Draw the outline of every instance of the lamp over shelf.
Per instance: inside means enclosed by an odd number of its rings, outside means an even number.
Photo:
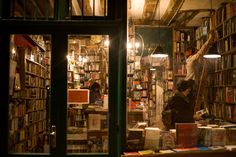
[[[158,40],[159,43],[151,55],[151,57],[160,57],[158,58],[168,57],[168,54],[163,51],[163,48],[160,44],[161,39],[160,36],[161,31],[160,30],[161,17],[160,13],[161,14],[160,10],[161,8],[160,4],[161,5],[160,1],[159,0],[159,9],[158,7],[159,11],[159,23],[158,21],[159,27],[158,26],[159,29],[158,34],[159,42]]]
[[[206,58],[219,58],[222,56],[218,53],[217,44],[216,42],[215,42],[211,44],[210,47],[207,52],[203,57]]]
[[[162,49],[161,45],[157,45],[157,46],[151,55],[151,57],[168,57],[168,54],[164,53],[163,48]]]

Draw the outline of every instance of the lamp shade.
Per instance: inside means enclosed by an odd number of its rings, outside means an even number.
[[[215,42],[211,44],[210,48],[209,48],[207,53],[202,57],[206,58],[220,58],[221,57],[219,53],[218,54],[217,43]]]
[[[159,44],[151,55],[151,57],[168,57],[168,54],[164,53],[163,49]]]

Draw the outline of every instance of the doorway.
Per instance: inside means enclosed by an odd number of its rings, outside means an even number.
[[[111,125],[116,123],[115,105],[110,111],[110,102],[115,102],[115,99],[109,100],[109,95],[114,96],[115,92],[110,95],[109,85],[113,79],[109,78],[109,71],[117,66],[109,66],[110,61],[109,52],[109,35],[80,35],[76,34],[62,35],[59,40],[58,35],[32,34],[10,34],[9,61],[9,87],[8,122],[8,146],[7,153],[11,156],[26,156],[31,155],[62,156],[79,155],[108,156],[116,152],[112,150],[116,144],[115,129],[116,125]],[[99,90],[94,89],[98,84]]]

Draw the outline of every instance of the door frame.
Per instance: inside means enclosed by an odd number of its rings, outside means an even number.
[[[57,131],[56,142],[57,146],[55,150],[51,150],[51,154],[36,154],[40,156],[58,156],[56,157],[65,156],[72,156],[70,154],[66,154],[66,119],[67,112],[66,108],[67,102],[67,62],[66,58],[67,50],[67,34],[92,35],[109,35],[110,40],[109,55],[109,130],[109,154],[103,156],[119,156],[123,149],[122,142],[125,138],[123,137],[125,133],[121,129],[125,121],[121,124],[120,120],[123,119],[118,112],[122,112],[121,108],[125,108],[126,104],[120,104],[123,100],[120,96],[120,92],[126,90],[125,86],[121,87],[122,83],[124,86],[125,79],[125,75],[120,72],[121,71],[120,66],[125,67],[125,61],[126,53],[125,46],[126,40],[121,39],[125,37],[124,33],[118,23],[102,21],[95,23],[88,23],[84,24],[83,22],[74,23],[64,22],[41,22],[39,23],[35,21],[11,21],[7,21],[3,23],[5,29],[0,30],[1,37],[0,39],[2,43],[0,47],[3,52],[9,52],[9,48],[10,34],[46,34],[51,35],[52,46],[51,63],[51,114],[51,124],[55,124],[57,126],[56,131]],[[4,119],[1,125],[0,133],[3,135],[3,139],[1,143],[1,151],[6,156],[30,156],[30,154],[8,154],[7,143],[8,127],[8,101],[9,97],[8,92],[8,76],[9,62],[9,53],[1,53],[0,56],[0,69],[3,74],[0,84],[3,92],[3,99],[1,99],[2,108],[0,118]],[[87,156],[101,156],[101,154],[86,154]],[[84,154],[75,154],[78,156],[84,156]],[[126,70],[122,71],[126,72]]]

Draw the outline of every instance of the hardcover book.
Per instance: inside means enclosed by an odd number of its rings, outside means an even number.
[[[236,128],[227,128],[226,131],[226,145],[236,145]]]
[[[226,129],[224,128],[212,128],[212,146],[224,146],[226,142]]]
[[[197,137],[198,141],[198,146],[210,146],[211,144],[211,127],[201,126],[203,127],[198,127],[198,132],[197,136],[198,138]]]
[[[160,135],[161,145],[161,149],[170,149],[175,148],[175,134],[170,131],[161,131]]]
[[[197,124],[193,123],[176,123],[176,133],[177,147],[184,147],[182,148],[189,147],[196,147],[197,145]]]
[[[150,149],[156,151],[154,150],[159,150],[160,148],[159,141],[160,143],[160,134],[161,130],[158,128],[150,127],[146,127],[145,130],[145,138],[144,149]]]

